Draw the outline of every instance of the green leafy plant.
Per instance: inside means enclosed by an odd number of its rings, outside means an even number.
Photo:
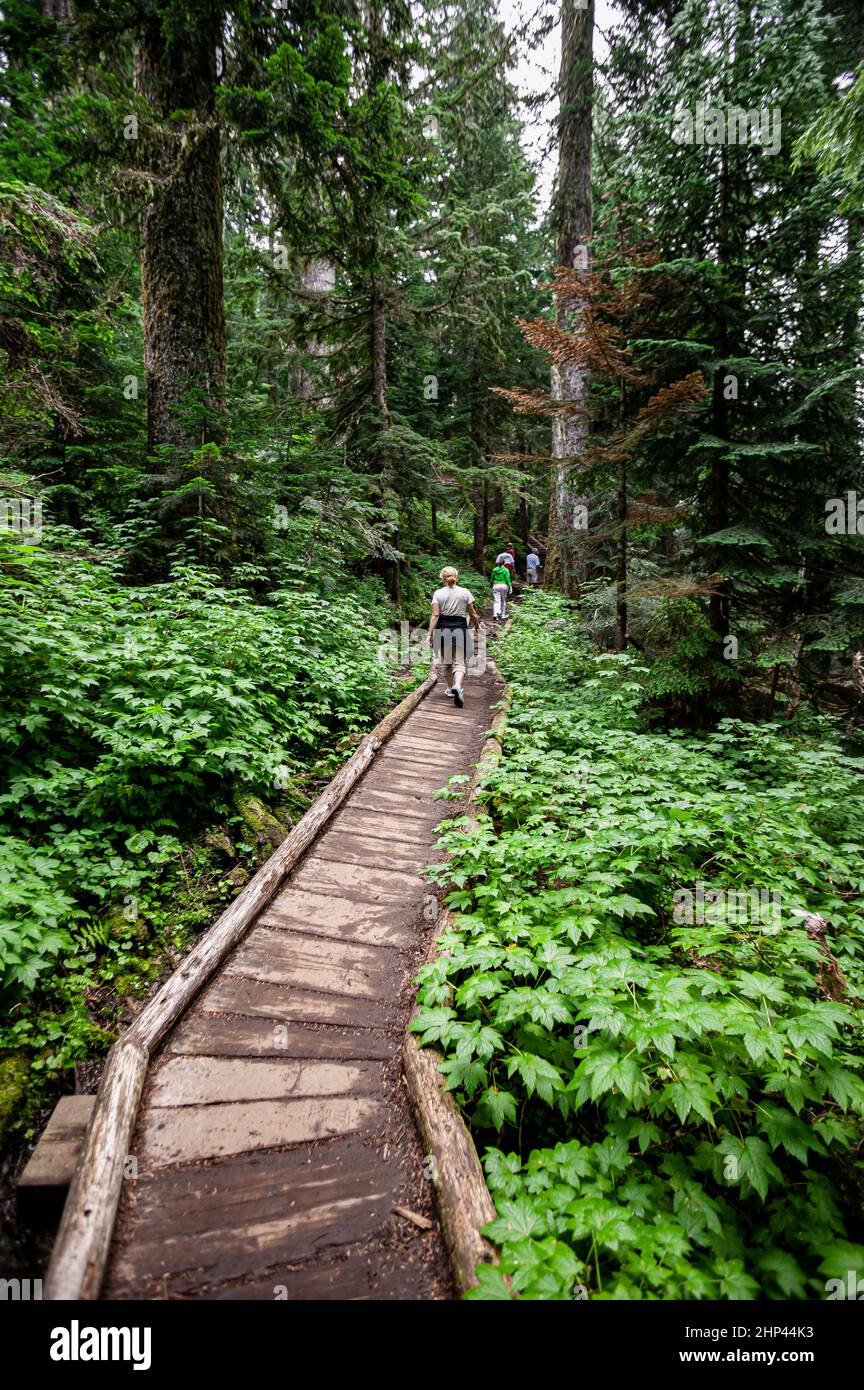
[[[482,789],[486,812],[475,826],[453,820],[443,835],[451,859],[431,872],[458,913],[437,960],[421,970],[417,1033],[444,1049],[444,1077],[487,1149],[486,1171],[500,1217],[487,1230],[503,1251],[499,1271],[486,1271],[475,1296],[517,1296],[568,1299],[580,1287],[592,1298],[802,1298],[824,1291],[824,1268],[848,1236],[848,1189],[860,1172],[856,1157],[864,1099],[859,1003],[862,983],[861,767],[822,720],[817,735],[727,720],[706,734],[653,732],[641,713],[652,678],[629,654],[593,656],[578,644],[565,602],[541,593],[528,598],[499,656],[514,691],[502,758]],[[683,919],[675,904],[699,882],[728,896],[767,885],[783,906],[779,925],[710,912]]]

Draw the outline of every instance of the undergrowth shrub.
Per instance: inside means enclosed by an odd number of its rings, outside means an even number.
[[[238,792],[286,800],[337,740],[367,727],[388,700],[388,674],[378,658],[379,632],[390,618],[378,586],[329,599],[309,589],[285,588],[258,603],[246,592],[222,587],[205,569],[178,566],[170,582],[144,587],[123,586],[112,574],[111,556],[49,550],[0,538],[0,745],[0,985],[6,1018],[0,1045],[48,1051],[55,1067],[85,1054],[95,1031],[88,1007],[101,987],[92,965],[101,951],[116,972],[146,981],[146,940],[151,921],[168,918],[174,886],[185,879],[181,853],[191,837],[234,808]]]
[[[542,593],[528,597],[498,655],[514,692],[501,761],[484,783],[485,817],[449,823],[442,838],[452,858],[433,871],[457,913],[440,958],[422,969],[416,1032],[443,1048],[446,1081],[475,1129],[499,1217],[486,1231],[502,1249],[501,1264],[480,1269],[479,1298],[824,1298],[826,1279],[864,1270],[861,1219],[850,1197],[860,1182],[862,924],[863,763],[840,744],[826,720],[804,732],[726,720],[713,733],[656,732],[642,713],[652,673],[630,654],[593,655],[580,645],[567,603]],[[740,912],[764,889],[780,915]]]

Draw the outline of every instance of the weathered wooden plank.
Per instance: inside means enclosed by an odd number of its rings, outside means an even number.
[[[342,1024],[357,1027],[383,1028],[392,1024],[394,1008],[388,1002],[374,1001],[354,996],[322,994],[241,977],[225,972],[217,978],[202,997],[200,1008],[205,1013],[235,1013],[251,1017],[265,1017],[273,1020],[274,1026],[293,1021]]]
[[[420,872],[429,861],[432,851],[428,842],[410,847],[394,839],[388,840],[361,834],[338,833],[334,831],[323,838],[315,848],[316,857],[349,864],[356,864],[374,869],[394,867],[406,872]]]
[[[57,1103],[37,1144],[24,1170],[17,1180],[16,1188],[30,1192],[67,1188],[71,1182],[78,1159],[83,1150],[86,1132],[96,1101],[95,1095],[72,1095],[62,1097]]]
[[[276,930],[262,923],[254,928],[243,945],[232,958],[231,969],[248,954],[260,954],[278,965],[295,963],[299,966],[318,964],[338,967],[348,974],[353,971],[375,972],[399,970],[397,953],[391,948],[372,946],[358,941],[330,938],[304,932],[301,926]],[[348,993],[353,992],[347,987],[341,992]]]
[[[389,790],[374,787],[364,782],[352,798],[352,808],[356,810],[378,811],[433,825],[443,816],[443,810],[439,808],[439,803],[431,802],[421,793]]]
[[[424,878],[418,873],[407,873],[391,869],[375,869],[321,859],[314,855],[308,858],[295,878],[296,884],[301,887],[347,890],[373,901],[388,901],[399,902],[411,897],[421,896],[425,890]]]
[[[223,1158],[216,1167],[197,1167],[142,1175],[137,1185],[135,1210],[140,1232],[135,1242],[117,1250],[109,1296],[146,1293],[149,1285],[170,1283],[171,1293],[190,1294],[238,1277],[258,1276],[280,1264],[294,1264],[365,1240],[389,1221],[389,1210],[402,1175],[395,1161],[354,1141],[336,1139],[317,1147],[311,1154],[304,1150]],[[274,1273],[271,1288],[285,1281]]]
[[[160,1065],[153,1076],[148,1101],[153,1105],[166,1107],[287,1098],[305,1098],[355,1094],[371,1094],[383,1084],[382,1068],[366,1063],[351,1063],[328,1061],[195,1057],[169,1057]]]
[[[402,733],[394,746],[394,751],[398,748],[400,756],[414,759],[426,756],[440,758],[442,750],[442,741],[432,733],[425,734],[419,727],[417,733]],[[473,747],[475,741],[473,727],[468,737],[462,736],[457,732],[448,737],[446,748],[468,751]]]
[[[424,748],[419,749],[405,745],[399,739],[386,754],[381,756],[377,764],[377,769],[388,767],[400,767],[409,772],[426,772],[446,779],[448,772],[446,767],[442,770],[442,763],[453,761],[454,743],[448,738],[446,747],[439,746],[435,751]]]
[[[377,1098],[360,1096],[269,1101],[231,1102],[215,1105],[177,1107],[150,1106],[146,1111],[137,1142],[141,1159],[151,1168],[198,1162],[228,1155],[281,1147],[379,1128],[386,1120],[386,1111]]]
[[[406,923],[405,914],[399,905],[389,902],[361,901],[349,896],[337,896],[332,893],[306,891],[293,886],[282,894],[258,920],[259,926],[277,929],[298,929],[305,932],[373,945],[384,945],[401,949],[413,945],[416,940],[416,931]]]
[[[221,1018],[211,1015],[199,1016],[193,1013],[173,1031],[168,1046],[169,1053],[183,1055],[277,1057],[320,1059],[388,1059],[394,1054],[394,1044],[387,1036],[369,1029],[347,1029],[331,1025],[277,1024],[266,1018]]]
[[[403,1263],[387,1263],[379,1256],[373,1259],[361,1249],[358,1253],[350,1250],[345,1258],[324,1263],[307,1262],[301,1266],[272,1271],[269,1279],[247,1283],[229,1285],[213,1293],[212,1298],[227,1301],[334,1301],[427,1300],[434,1297],[434,1279],[421,1268],[406,1269]]]
[[[412,795],[421,797],[425,800],[431,799],[435,791],[444,786],[447,780],[447,775],[442,776],[439,771],[426,771],[414,773],[404,767],[392,766],[383,766],[374,770],[365,782],[365,789],[378,789],[392,792],[405,791]]]
[[[369,822],[355,822],[353,826],[335,827],[331,836],[325,837],[315,849],[320,858],[339,857],[338,850],[356,855],[363,851],[369,856],[369,868],[396,868],[409,873],[415,872],[429,861],[436,843],[436,824],[425,825],[422,837],[406,833],[407,822],[392,822],[388,816],[381,824],[369,826]],[[356,862],[351,858],[344,858],[342,862]]]
[[[406,816],[390,809],[373,809],[360,807],[353,796],[344,809],[332,822],[326,838],[331,834],[359,834],[391,844],[396,841],[411,849],[423,848],[431,843],[439,802],[431,803],[428,816]]]
[[[275,931],[257,926],[253,933],[233,955],[229,967],[232,975],[264,980],[281,985],[294,985],[318,991],[369,998],[386,998],[393,988],[394,974],[398,966],[386,947],[370,947],[333,938],[307,936],[296,930]]]

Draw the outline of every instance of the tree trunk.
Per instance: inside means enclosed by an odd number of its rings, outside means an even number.
[[[135,89],[154,111],[161,127],[151,143],[152,193],[141,217],[141,274],[145,364],[147,375],[149,448],[169,443],[186,449],[224,438],[225,427],[226,337],[223,292],[223,196],[219,128],[215,105],[217,47],[221,41],[219,12],[212,4],[196,0],[178,24],[175,6],[163,2],[143,20],[135,58]]]
[[[618,651],[624,651],[628,642],[628,628],[627,587],[628,578],[627,485],[627,469],[626,458],[622,458],[618,467],[617,519],[618,528],[616,584],[617,642]],[[618,389],[618,431],[623,431],[626,409],[626,393],[623,379],[619,378]]]
[[[619,464],[618,480],[617,518],[619,529],[617,546],[616,599],[617,627],[617,646],[619,651],[623,651],[628,643],[628,610],[627,601],[628,563],[628,543],[626,522],[627,510],[627,465],[623,459]]]
[[[475,568],[481,572],[485,569],[485,548],[488,537],[488,485],[486,480],[479,475],[479,470],[485,466],[486,454],[486,403],[481,394],[481,387],[476,371],[472,376],[470,384],[470,412],[469,435],[470,464],[478,473],[472,489],[472,500],[474,513],[473,532],[473,563]]]
[[[530,546],[529,532],[530,530],[530,516],[528,504],[524,496],[519,500],[519,513],[518,517],[519,533],[523,549],[523,553],[527,556]]]
[[[474,488],[472,494],[474,516],[473,517],[473,560],[474,568],[482,573],[485,568],[485,553],[486,537],[484,525],[483,500],[483,483],[477,483]]]
[[[575,0],[562,0],[562,46],[559,82],[559,151],[557,183],[552,215],[556,236],[556,259],[559,267],[588,271],[592,215],[591,178],[594,2],[582,9]],[[552,449],[553,460],[546,581],[574,596],[586,574],[585,547],[578,542],[577,509],[586,506],[585,499],[577,494],[573,475],[586,444],[589,385],[587,373],[578,365],[566,364],[551,369],[551,392],[554,399],[580,408],[586,415],[569,413],[554,417]],[[577,300],[559,298],[556,311],[557,324],[568,333],[578,333],[581,310]]]
[[[729,332],[725,306],[721,304],[716,329],[717,360],[712,387],[712,432],[717,439],[727,441],[729,437],[728,404],[725,392],[726,358],[729,352]],[[711,532],[724,530],[729,524],[729,457],[723,450],[715,449],[712,454],[708,484],[708,521]],[[730,258],[729,218],[730,214],[730,177],[727,148],[721,146],[720,205],[717,234],[717,256],[722,275],[728,273]],[[712,629],[718,637],[723,638],[728,634],[729,594],[725,580],[709,598],[709,618]],[[722,553],[714,550],[715,565],[722,560]]]
[[[381,423],[382,428],[387,428],[388,421],[386,355],[386,319],[383,299],[378,284],[373,282],[371,302],[371,341],[373,401]]]

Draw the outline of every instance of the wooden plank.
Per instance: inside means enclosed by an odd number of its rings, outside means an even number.
[[[353,1094],[371,1094],[383,1085],[382,1068],[371,1064],[328,1061],[195,1057],[169,1057],[156,1069],[147,1100],[153,1105],[166,1107],[287,1098],[306,1098]]]
[[[136,1142],[141,1160],[150,1168],[193,1163],[224,1156],[282,1147],[375,1129],[386,1123],[386,1111],[377,1098],[360,1096],[269,1101],[229,1102],[213,1105],[197,1105],[175,1108],[152,1105],[148,1107]]]
[[[387,1263],[379,1256],[372,1258],[362,1248],[358,1251],[351,1250],[337,1262],[316,1263],[312,1261],[272,1272],[268,1279],[254,1282],[230,1285],[212,1293],[214,1299],[230,1301],[313,1301],[426,1300],[435,1297],[433,1276],[422,1269],[408,1270],[399,1263]]]
[[[366,819],[334,828],[332,834],[324,838],[315,849],[320,858],[340,857],[334,850],[355,856],[363,851],[371,857],[370,868],[393,867],[411,873],[429,862],[435,851],[437,832],[436,824],[425,827],[422,836],[411,834],[407,822],[394,822],[387,816],[380,823],[372,824]],[[356,862],[351,858],[345,858],[341,862]]]
[[[377,781],[383,782],[397,779],[402,782],[409,782],[412,789],[422,789],[432,795],[440,788],[445,786],[451,775],[455,775],[460,770],[456,765],[456,759],[443,757],[439,751],[438,757],[426,759],[407,759],[392,757],[375,766],[374,775],[370,773],[369,784],[373,785]],[[446,750],[451,756],[453,750]]]
[[[65,1189],[71,1182],[78,1159],[83,1150],[86,1132],[96,1101],[95,1095],[71,1095],[62,1097],[57,1103],[24,1170],[17,1180],[17,1188],[31,1191]]]
[[[369,947],[332,938],[306,936],[296,930],[275,931],[257,926],[253,933],[231,958],[229,968],[232,975],[263,980],[282,985],[294,985],[318,991],[369,998],[386,998],[399,974],[398,961],[386,947]]]
[[[395,1159],[350,1139],[333,1139],[313,1149],[226,1157],[215,1168],[197,1167],[143,1174],[136,1185],[135,1206],[141,1232],[135,1241],[118,1249],[109,1293],[113,1296],[153,1296],[153,1282],[170,1282],[171,1292],[188,1294],[244,1276],[260,1276],[280,1264],[295,1264],[367,1239],[389,1221],[389,1209],[403,1176]],[[284,1280],[274,1274],[271,1288]]]
[[[200,1008],[205,1013],[235,1013],[250,1017],[263,1017],[272,1020],[274,1027],[294,1021],[341,1024],[356,1027],[380,1028],[389,1026],[393,1021],[394,1007],[387,1003],[337,994],[324,994],[248,979],[225,972],[217,978],[202,997]]]
[[[388,809],[374,809],[364,808],[357,804],[355,797],[360,793],[355,793],[346,806],[333,820],[327,834],[360,834],[390,843],[397,841],[407,847],[416,848],[432,844],[434,837],[438,803],[432,803],[428,817],[406,816]]]
[[[416,756],[409,756],[412,750],[406,749],[404,755],[398,740],[392,747],[375,765],[374,772],[380,776],[385,771],[392,773],[399,771],[406,776],[411,776],[420,781],[436,777],[443,781],[450,775],[450,770],[456,770],[456,765],[462,762],[461,749],[454,747],[450,737],[442,741],[436,753],[427,754],[423,750]]]
[[[393,747],[395,752],[397,748],[401,757],[408,756],[415,759],[419,756],[441,757],[442,741],[432,733],[424,734],[419,725],[416,733],[402,732]],[[447,749],[454,748],[460,751],[467,751],[475,741],[470,737],[462,737],[456,730],[450,739],[448,736]]]
[[[141,1046],[122,1038],[110,1051],[87,1132],[82,1156],[72,1183],[45,1282],[44,1297],[47,1301],[97,1298],[108,1252],[123,1175],[148,1062],[148,1052]]]
[[[376,945],[384,945],[402,949],[416,943],[416,931],[405,923],[405,914],[399,905],[391,902],[372,902],[359,900],[348,895],[338,897],[335,893],[313,892],[290,886],[257,921],[260,926],[276,929],[302,930],[307,933]]]
[[[422,896],[426,888],[424,878],[418,873],[406,873],[398,870],[384,869],[375,869],[321,859],[314,855],[308,858],[294,880],[299,887],[304,887],[344,891],[351,891],[370,901],[384,901],[401,902],[408,898]]]
[[[329,832],[321,841],[322,846],[332,836],[341,838],[358,837],[374,841],[379,848],[382,843],[388,847],[409,854],[421,853],[433,844],[435,835],[435,822],[378,810],[374,811],[356,807],[352,804],[345,814],[334,822]]]
[[[347,1029],[330,1025],[274,1024],[271,1019],[233,1017],[228,1019],[192,1013],[174,1030],[167,1046],[169,1054],[217,1056],[287,1057],[317,1059],[388,1059],[394,1054],[394,1045],[386,1035],[367,1029]]]
[[[315,848],[316,857],[349,864],[363,865],[375,869],[390,867],[398,868],[404,871],[419,873],[430,860],[433,853],[431,842],[409,847],[400,843],[397,839],[377,838],[368,835],[332,832],[325,836]]]
[[[422,824],[431,830],[452,811],[448,811],[448,802],[434,802],[421,796],[369,787],[362,790],[352,802],[352,808],[361,812],[376,812],[389,815],[398,814],[412,829],[415,824]]]

